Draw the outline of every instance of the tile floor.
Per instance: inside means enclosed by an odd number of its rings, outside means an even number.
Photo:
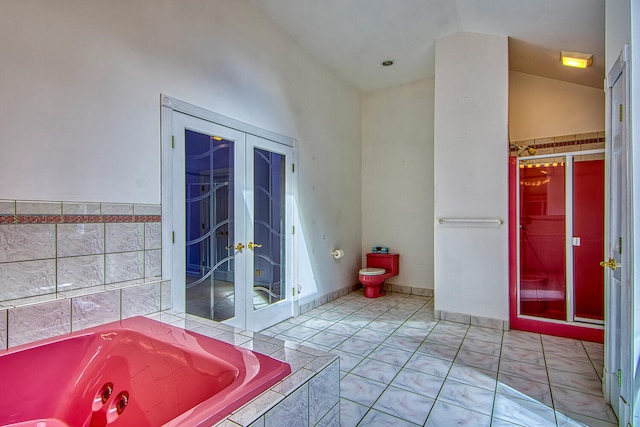
[[[603,345],[519,331],[506,332],[433,319],[433,298],[395,293],[376,299],[366,299],[361,291],[357,291],[267,329],[261,333],[327,351],[340,356],[341,426],[527,426],[616,426],[617,421],[612,409],[604,402],[599,378],[603,364]]]

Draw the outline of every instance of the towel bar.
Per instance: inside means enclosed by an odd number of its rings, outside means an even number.
[[[441,218],[437,221],[441,224],[450,223],[466,223],[471,224],[475,223],[482,224],[494,224],[500,225],[504,224],[504,220],[500,218]]]

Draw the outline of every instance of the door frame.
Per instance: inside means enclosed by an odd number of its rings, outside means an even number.
[[[162,266],[163,278],[173,279],[173,231],[172,226],[174,217],[173,206],[173,161],[171,156],[173,131],[172,126],[172,116],[174,112],[180,113],[210,122],[278,143],[292,148],[292,162],[297,164],[297,149],[298,143],[296,139],[275,133],[229,117],[214,112],[166,95],[161,93],[160,97],[161,117],[161,194],[162,218],[162,241],[172,243],[162,245]],[[293,316],[299,312],[297,287],[298,281],[298,236],[294,233],[291,242],[291,286],[293,290]],[[297,227],[299,219],[296,207],[296,203],[298,192],[298,174],[294,173],[291,179],[291,189],[292,205],[291,222],[293,231]],[[185,292],[178,292],[172,285],[171,302],[171,309],[185,314]]]

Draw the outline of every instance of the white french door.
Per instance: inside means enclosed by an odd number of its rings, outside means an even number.
[[[173,110],[171,128],[173,139],[171,157],[173,254],[172,269],[173,304],[184,308],[186,313],[223,322],[236,327],[258,331],[293,316],[292,275],[292,168],[293,148],[289,146]]]
[[[293,217],[292,166],[293,152],[292,148],[263,138],[248,134],[246,141],[246,178],[243,201],[246,207],[245,232],[249,250],[246,255],[246,279],[249,295],[245,300],[246,329],[258,331],[293,316],[293,292],[291,276],[293,271],[290,253],[293,246],[293,227],[291,219]]]
[[[633,338],[631,319],[632,297],[631,288],[631,278],[632,240],[630,222],[629,184],[631,177],[629,165],[628,102],[629,91],[627,63],[623,52],[608,76],[607,113],[608,162],[609,178],[607,205],[607,231],[606,258],[601,265],[606,268],[606,300],[607,315],[605,327],[605,358],[604,391],[621,425],[627,425],[630,421],[630,406],[632,394],[633,372],[631,361],[631,353]]]

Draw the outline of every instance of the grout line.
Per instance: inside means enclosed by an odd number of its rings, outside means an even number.
[[[498,394],[498,388],[500,375],[500,371],[502,362],[502,357],[504,342],[504,330],[501,335],[500,350],[498,362],[498,366],[496,374],[496,384],[495,389],[492,409],[491,414],[491,422],[493,421],[496,408],[496,401]]]
[[[602,376],[600,374],[597,369],[593,360],[583,341],[580,341],[581,344],[585,352],[586,353],[590,363],[596,373],[596,375],[599,379],[602,385],[603,380]]]
[[[429,411],[425,420],[425,424],[432,413],[444,386],[450,373],[458,354],[459,348],[458,351],[451,362],[451,364],[449,367],[436,396],[433,398],[433,402],[432,406]],[[423,340],[421,347],[427,340],[427,339],[435,329],[438,324],[440,323],[440,319],[438,319],[427,335]],[[418,352],[419,346],[414,354]],[[461,343],[460,347],[463,344]]]
[[[7,308],[3,308],[0,312],[0,314],[3,310],[4,314],[5,328],[3,336],[5,344],[4,348],[0,347],[0,351],[5,350],[9,348],[9,309]]]
[[[547,354],[546,354],[544,341],[540,335],[540,340],[542,348],[542,352],[543,358],[545,362],[545,368],[547,375],[547,380],[549,388],[550,397],[551,399],[552,409],[554,413],[554,418],[556,422],[556,427],[559,423],[558,416],[558,411],[556,408],[556,404],[555,400],[553,396],[553,390],[551,386],[551,383],[549,371],[549,367],[547,363]]]

